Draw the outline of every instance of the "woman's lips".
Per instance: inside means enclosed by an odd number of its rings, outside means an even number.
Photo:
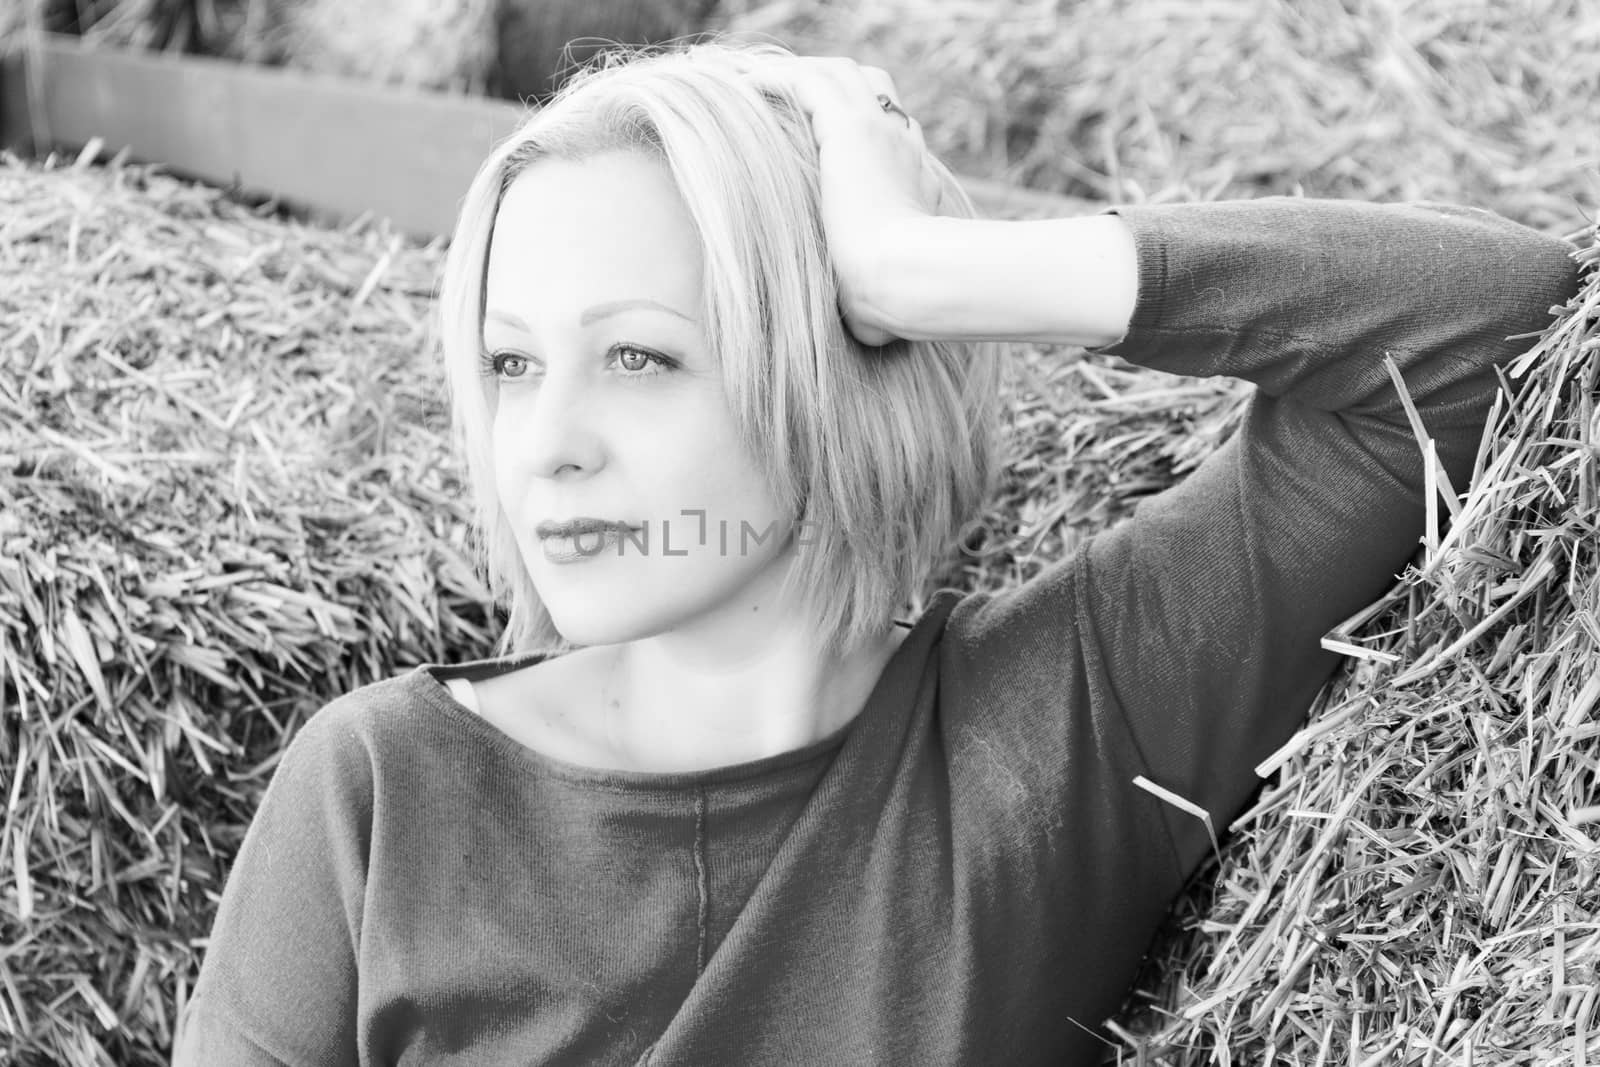
[[[593,534],[604,530],[623,531],[638,529],[635,525],[618,520],[608,520],[590,517],[578,517],[573,519],[558,521],[549,520],[539,523],[535,528],[535,533],[541,539],[554,536],[566,537],[570,538],[585,534]]]
[[[638,528],[624,522],[583,517],[571,520],[542,522],[535,527],[545,559],[553,563],[573,563],[591,559],[613,551],[621,536]]]

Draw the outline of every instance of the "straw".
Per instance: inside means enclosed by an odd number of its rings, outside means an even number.
[[[1271,1053],[1285,1062],[1568,1064],[1600,1059],[1591,995],[1600,979],[1600,838],[1589,828],[1600,816],[1599,662],[1600,552],[1594,506],[1579,506],[1600,455],[1592,400],[1600,365],[1600,272],[1592,272],[1582,293],[1511,371],[1526,382],[1516,399],[1499,407],[1479,476],[1462,499],[1451,535],[1377,603],[1337,629],[1325,646],[1360,658],[1325,691],[1307,726],[1257,769],[1278,780],[1234,826],[1202,917],[1168,929],[1120,1023],[1130,1048],[1226,1049],[1246,1063]],[[1221,1062],[1198,1050],[1163,1063]],[[1579,258],[1600,263],[1592,241]]]
[[[379,225],[319,231],[145,170],[98,165],[99,148],[49,168],[0,166],[0,256],[9,285],[0,307],[0,788],[8,799],[0,850],[0,1057],[23,1063],[162,1064],[232,855],[286,741],[322,700],[417,661],[483,654],[501,626],[475,574],[425,327],[439,250],[400,243]],[[1592,287],[1533,354],[1507,370],[1524,392],[1498,411],[1465,496],[1437,487],[1460,510],[1391,595],[1329,635],[1327,645],[1353,657],[1303,729],[1260,768],[1274,776],[1174,912],[1114,1030],[1122,1063],[1600,1063],[1596,686],[1595,296]],[[887,67],[930,142],[960,174],[1104,204],[1279,193],[1468,202],[1558,234],[1577,227],[1594,201],[1593,88],[1600,80],[1600,44],[1588,5],[1575,0],[1463,5],[1444,0],[1209,0],[1180,4],[949,0],[727,1],[720,17],[821,52],[845,52]],[[1229,383],[1166,378],[1094,353],[1021,351],[1008,367],[1006,472],[980,528],[936,580],[964,589],[1003,589],[1034,575],[1196,466],[1236,429],[1245,390]],[[83,15],[97,41],[284,60],[280,14],[264,0],[126,3],[28,0],[29,25],[54,30]]]
[[[9,280],[0,313],[0,693],[0,778],[8,802],[0,836],[0,1059],[15,1063],[165,1063],[179,997],[186,995],[231,857],[281,749],[308,715],[340,693],[421,662],[490,654],[501,622],[474,570],[464,494],[454,466],[428,323],[439,254],[372,225],[331,232],[296,224],[147,169],[98,168],[89,152],[65,167],[0,163],[0,272]]]

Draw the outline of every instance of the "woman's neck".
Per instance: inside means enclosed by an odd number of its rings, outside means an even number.
[[[893,625],[871,640],[839,654],[817,648],[812,628],[775,620],[743,629],[736,642],[709,643],[702,635],[677,632],[591,651],[599,660],[605,735],[616,756],[632,769],[662,772],[697,770],[751,761],[804,746],[836,732],[858,714],[906,632]]]

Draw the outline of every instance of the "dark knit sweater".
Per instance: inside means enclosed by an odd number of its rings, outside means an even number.
[[[1576,287],[1567,246],[1483,213],[1455,209],[1280,200],[1122,210],[1137,239],[1140,280],[1134,323],[1115,353],[1160,371],[1245,377],[1259,387],[1241,432],[1191,476],[1026,585],[997,595],[939,594],[889,663],[860,715],[837,735],[788,754],[700,773],[656,774],[581,769],[528,750],[452,699],[441,678],[484,676],[526,664],[529,658],[420,669],[337,699],[310,719],[285,752],[230,875],[175,1057],[178,1064],[532,1064],[770,1065],[1093,1064],[1108,1046],[1094,1032],[1114,1012],[1163,913],[1210,846],[1205,824],[1133,784],[1139,775],[1206,809],[1220,832],[1259,785],[1252,768],[1293,733],[1337,662],[1318,639],[1385,589],[1415,550],[1423,521],[1421,453],[1382,360],[1392,355],[1457,487],[1466,484],[1496,380],[1490,366],[1519,352]]]

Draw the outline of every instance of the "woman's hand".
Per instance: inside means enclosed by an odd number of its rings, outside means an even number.
[[[1126,334],[1137,296],[1138,266],[1132,234],[1119,217],[1108,215],[1021,221],[939,217],[939,192],[953,177],[926,152],[920,126],[897,109],[900,98],[888,73],[844,58],[781,57],[764,60],[748,75],[757,86],[787,95],[809,116],[820,154],[823,226],[840,288],[840,308],[849,331],[864,344],[878,346],[895,339],[1028,341],[1090,346],[1108,345]],[[896,106],[884,108],[880,96]]]
[[[926,151],[920,125],[899,109],[900,96],[887,72],[843,58],[793,57],[769,60],[749,75],[760,88],[779,91],[793,98],[809,117],[819,152],[822,222],[840,290],[840,307],[847,329],[865,345],[880,346],[900,336],[891,328],[894,278],[886,255],[896,243],[906,241],[910,224],[938,213],[941,179]]]

